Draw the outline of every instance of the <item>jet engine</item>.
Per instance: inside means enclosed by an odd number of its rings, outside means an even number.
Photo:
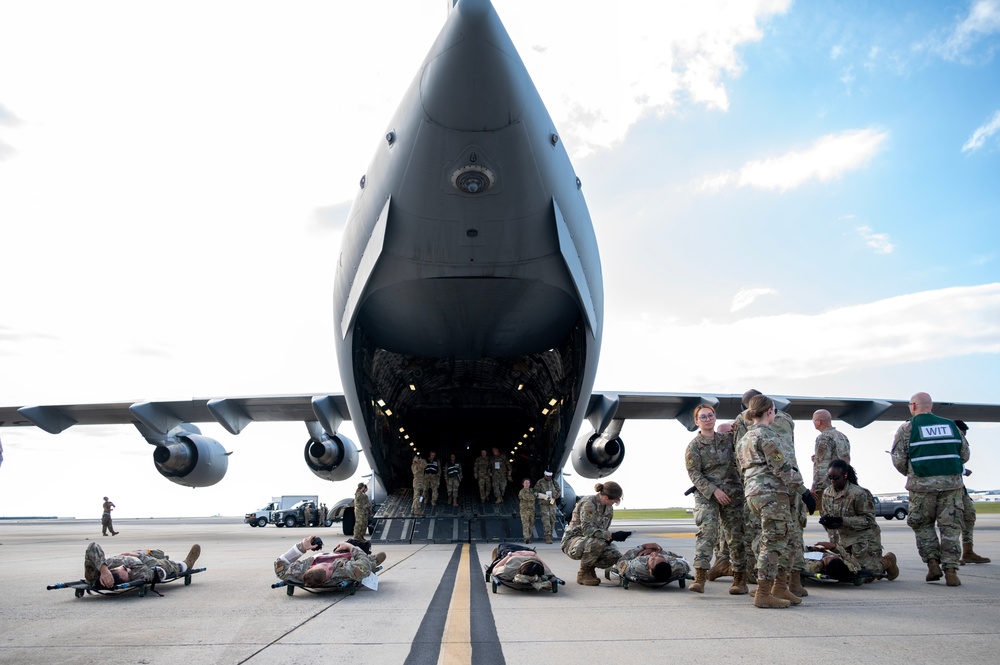
[[[331,436],[323,432],[317,436],[310,437],[305,446],[304,455],[306,463],[315,475],[326,480],[333,481],[345,480],[351,477],[356,471],[359,457],[357,447],[352,441],[342,434],[336,434]]]
[[[158,472],[172,482],[192,488],[212,486],[222,480],[228,468],[228,454],[219,442],[201,434],[195,426],[187,425],[194,431],[180,430],[173,431],[165,438],[156,442],[153,457],[155,466]]]
[[[592,479],[598,479],[608,476],[618,469],[624,458],[625,450],[622,439],[615,433],[606,432],[601,434],[584,435],[576,442],[571,455],[573,467],[580,476]]]

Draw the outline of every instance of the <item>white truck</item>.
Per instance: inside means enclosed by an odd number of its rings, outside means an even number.
[[[246,513],[244,521],[252,527],[263,527],[267,525],[271,518],[273,512],[285,510],[289,508],[298,502],[310,500],[318,505],[318,495],[284,495],[286,496],[273,497],[270,503],[263,507],[251,513]]]

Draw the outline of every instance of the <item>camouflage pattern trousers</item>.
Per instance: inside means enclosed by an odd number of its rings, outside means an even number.
[[[505,490],[507,483],[507,476],[501,471],[494,472],[491,477],[494,494],[496,501],[499,502],[503,500]]]
[[[553,532],[556,520],[555,506],[544,500],[540,502],[539,511],[544,536],[551,536]]]
[[[756,561],[757,579],[773,580],[777,575],[791,571],[794,548],[792,541],[797,537],[791,510],[792,501],[789,495],[781,493],[769,493],[747,497],[747,505],[759,520],[761,527]]]
[[[429,501],[431,505],[436,505],[438,498],[440,483],[440,478],[436,475],[431,474],[424,477],[424,502],[425,506]]]
[[[695,524],[699,529],[696,535],[694,562],[694,568],[706,569],[710,568],[713,552],[717,546],[728,541],[725,550],[731,561],[735,572],[745,571],[744,534],[744,499],[739,495],[727,506],[723,506],[714,500],[705,499],[699,492],[696,496],[696,505],[694,513]]]
[[[962,494],[964,514],[964,518],[962,524],[962,543],[971,547],[973,544],[973,534],[976,521],[976,511],[974,503],[969,496],[967,490],[963,490]]]
[[[478,479],[478,483],[481,501],[485,502],[489,497],[491,485],[491,477],[488,475],[480,475]]]
[[[943,568],[957,569],[961,551],[962,526],[964,519],[963,496],[965,492],[964,487],[959,489],[924,492],[909,492],[910,508],[907,523],[914,531],[919,555],[924,563],[932,559],[938,560]]]
[[[371,515],[370,510],[366,511],[357,511],[355,515],[355,524],[353,532],[353,538],[357,540],[365,540]]]
[[[423,495],[425,487],[424,484],[424,480],[422,476],[415,476],[413,482],[413,499],[411,508],[411,512],[415,515],[422,515],[424,512],[424,499]]]
[[[529,509],[521,508],[520,515],[522,526],[523,536],[526,541],[532,537],[532,531],[535,520],[535,512],[534,508]]]
[[[447,495],[449,500],[457,500],[458,496],[460,479],[457,477],[446,478]]]
[[[882,561],[883,549],[880,539],[875,533],[868,536],[860,536],[849,541],[841,540],[840,544],[858,563],[864,571],[878,575],[885,573]]]
[[[582,567],[608,568],[614,565],[621,559],[622,555],[614,544],[603,539],[581,536],[577,536],[562,540],[561,548],[571,559],[580,561]]]

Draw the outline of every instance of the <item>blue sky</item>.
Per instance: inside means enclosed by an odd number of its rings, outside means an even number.
[[[575,160],[601,245],[606,295],[605,340],[596,389],[739,393],[752,386],[776,394],[906,398],[920,389],[947,401],[1000,403],[1000,64],[1000,1],[859,3],[751,2],[496,2],[496,6]],[[332,271],[344,218],[359,179],[397,103],[446,17],[443,1],[297,4],[292,9],[262,2],[172,3],[3,3],[0,7],[0,219],[4,230],[0,327],[0,404],[32,404],[339,391],[332,344]],[[237,438],[206,426],[232,452],[228,477],[216,487],[187,491],[160,478],[152,468],[151,450],[131,428],[76,428],[56,437],[28,429],[3,431],[6,462],[0,469],[0,514],[90,515],[108,493],[127,515],[243,514],[275,494],[315,492],[331,503],[351,491],[313,478],[301,462],[304,426],[255,424]],[[622,431],[629,453],[619,474],[629,508],[686,504],[682,450],[692,436],[674,422],[628,422]],[[886,456],[894,423],[848,432],[862,483],[877,493],[903,489]],[[1000,487],[1000,427],[974,424],[971,487]],[[806,421],[797,425],[798,457],[809,457],[815,432]],[[94,474],[95,465],[128,472]]]

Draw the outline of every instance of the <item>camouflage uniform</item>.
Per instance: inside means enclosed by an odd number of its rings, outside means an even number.
[[[835,553],[839,555],[847,567],[850,573],[855,574],[861,571],[861,566],[857,560],[841,545],[836,545]],[[825,574],[825,564],[820,560],[807,559],[805,565],[805,573],[812,575]],[[808,546],[807,551],[821,551],[815,550],[812,546]],[[829,552],[823,552],[825,556]]]
[[[579,500],[574,508],[570,522],[565,531],[561,543],[561,550],[572,559],[581,561],[581,566],[586,567],[607,568],[615,564],[621,557],[621,553],[608,537],[610,533],[609,527],[613,517],[613,506],[604,506],[600,504],[599,495],[592,495]]]
[[[102,535],[107,536],[110,530],[112,535],[116,535],[112,524],[111,511],[115,506],[115,504],[109,500],[105,500],[103,504],[103,509],[101,521],[102,521]]]
[[[291,581],[302,584],[305,573],[315,564],[331,564],[333,571],[329,579],[323,586],[329,587],[337,585],[341,582],[348,580],[359,582],[373,573],[373,557],[369,556],[360,547],[354,547],[350,553],[344,554],[321,553],[303,557],[304,553],[299,551],[300,545],[296,544],[293,549],[297,553],[291,557],[291,561],[287,561],[283,556],[276,559],[274,563],[275,572],[278,578],[284,581]]]
[[[478,484],[480,496],[480,500],[484,502],[488,499],[491,486],[491,466],[489,456],[481,456],[475,460],[474,467],[474,477]]]
[[[502,503],[507,483],[510,479],[512,471],[509,461],[504,455],[498,454],[490,458],[490,466],[492,485],[496,503]]]
[[[974,543],[973,534],[977,516],[975,505],[968,493],[967,489],[963,489],[962,497],[964,513],[962,523],[962,536],[963,552],[966,545],[971,550]]]
[[[531,550],[513,552],[499,561],[492,567],[491,574],[506,581],[524,584],[529,584],[536,589],[551,591],[553,573],[545,563]],[[521,565],[531,561],[536,561],[543,566],[543,575],[523,575],[518,572]]]
[[[722,434],[716,432],[710,440],[699,433],[688,445],[685,455],[685,463],[689,477],[696,488],[694,518],[699,530],[696,535],[694,564],[696,568],[706,569],[710,568],[713,551],[720,539],[720,530],[724,533],[729,545],[734,573],[745,571],[745,558],[743,538],[744,508],[743,488],[736,465],[731,434]],[[715,489],[720,489],[730,497],[732,503],[723,507],[714,496]]]
[[[355,491],[355,522],[353,534],[353,538],[357,540],[365,540],[371,515],[371,502],[366,492],[360,488]]]
[[[821,497],[829,482],[826,477],[831,462],[835,459],[841,459],[850,465],[850,442],[846,436],[831,426],[820,433],[816,439],[813,460],[813,475],[812,490],[817,497]]]
[[[543,529],[543,535],[550,539],[554,529],[556,521],[556,508],[554,504],[544,499],[540,499],[539,504],[539,512]],[[555,500],[561,496],[557,485],[552,478],[544,477],[537,481],[533,489],[536,494],[546,494],[551,491],[551,495]]]
[[[459,494],[459,488],[462,478],[462,468],[460,463],[456,461],[447,465],[446,470],[446,482],[447,494],[449,502],[457,501]]]
[[[896,469],[907,477],[906,488],[909,492],[910,508],[907,523],[914,531],[919,554],[924,562],[936,559],[944,569],[957,569],[961,551],[961,530],[964,519],[963,495],[965,491],[961,468],[961,464],[968,461],[970,452],[967,441],[952,421],[927,414],[919,414],[901,425],[895,435],[891,452],[892,461]],[[912,464],[911,441],[914,436],[913,427],[914,420],[918,426],[941,424],[949,426],[951,434],[944,442],[950,449],[949,455],[959,470],[955,473],[950,473],[922,476],[915,472]],[[940,539],[935,531],[935,522],[940,533]]]
[[[800,492],[803,485],[802,476],[785,455],[779,435],[767,425],[753,425],[737,444],[736,450],[737,460],[744,474],[744,490],[749,508],[761,519],[760,545],[756,563],[759,578],[769,580],[792,570],[796,534],[791,511],[792,497]],[[798,536],[800,551],[802,536]]]
[[[436,506],[440,485],[441,474],[440,473],[440,462],[435,455],[435,459],[427,461],[424,470],[424,486],[425,506],[429,500],[432,506]]]
[[[650,554],[640,554],[643,550],[641,546],[630,549],[624,553],[616,565],[619,574],[623,577],[645,583],[657,583],[649,570],[649,560]],[[671,577],[675,579],[688,575],[691,570],[690,564],[680,555],[665,550],[661,553],[671,566]]]
[[[316,510],[312,503],[306,503],[303,507],[303,514],[305,526],[309,527],[314,526],[314,522],[316,513]]]
[[[745,558],[744,570],[752,575],[756,569],[761,529],[760,519],[746,503],[744,509],[743,539]],[[744,411],[735,418],[732,425],[732,430],[734,450],[734,458],[736,446],[749,429],[752,423],[746,416]],[[737,466],[742,482],[743,476],[743,471],[737,462]],[[724,553],[728,548],[727,546],[720,548]]]
[[[411,471],[413,475],[413,500],[411,510],[414,515],[424,515],[423,493],[425,487],[424,482],[424,471],[427,461],[416,455],[411,463]]]
[[[855,558],[861,568],[876,575],[883,573],[881,532],[875,518],[874,503],[871,493],[866,489],[848,482],[840,493],[831,485],[826,488],[822,496],[822,514],[842,518],[844,523],[837,529],[827,529],[832,535],[834,542]]]
[[[100,568],[103,563],[110,569],[124,567],[129,571],[128,581],[150,583],[179,575],[186,571],[186,565],[182,562],[173,562],[162,550],[152,549],[124,553],[110,557],[106,557],[102,548],[95,542],[91,542],[85,553],[85,580],[93,586],[99,586]]]
[[[522,526],[522,530],[525,542],[530,541],[535,520],[535,510],[536,494],[529,488],[522,488],[518,494],[520,515]]]

